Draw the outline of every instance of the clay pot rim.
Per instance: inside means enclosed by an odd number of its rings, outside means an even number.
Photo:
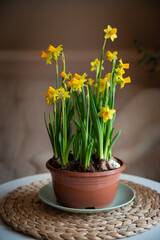
[[[126,165],[124,161],[119,159],[120,158],[114,157],[120,162],[121,162],[122,165],[119,168],[112,170],[100,172],[74,172],[63,170],[57,169],[50,165],[50,162],[52,158],[47,161],[46,164],[47,169],[49,169],[51,171],[57,172],[57,173],[69,176],[78,177],[88,177],[92,178],[93,177],[97,177],[109,175],[120,173],[126,168]]]

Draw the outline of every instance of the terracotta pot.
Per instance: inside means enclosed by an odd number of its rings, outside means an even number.
[[[121,163],[121,167],[117,169],[108,171],[91,173],[79,172],[72,172],[60,170],[55,168],[51,166],[51,159],[47,161],[46,166],[50,171],[52,178],[53,186],[56,198],[60,204],[66,207],[82,209],[93,208],[103,208],[111,204],[115,197],[117,192],[119,182],[120,174],[126,167],[125,163],[121,159],[115,158]]]

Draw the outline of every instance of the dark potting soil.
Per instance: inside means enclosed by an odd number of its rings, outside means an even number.
[[[52,158],[50,161],[51,166],[52,166],[57,169],[66,171],[75,172],[84,172],[84,166],[79,164],[81,163],[79,161],[75,161],[73,160],[73,156],[74,155],[70,154],[69,159],[69,161],[67,165],[62,167],[59,157],[58,159]],[[111,170],[107,167],[106,160],[104,159],[100,160],[93,155],[91,161],[90,159],[90,164],[87,168],[85,172],[100,172],[107,171]],[[115,159],[117,162],[121,164],[121,162],[116,159]]]

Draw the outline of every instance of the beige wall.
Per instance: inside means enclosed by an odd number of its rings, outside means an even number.
[[[117,0],[113,1],[109,0],[101,0],[97,1],[93,0],[83,0],[79,1],[71,0],[35,0],[31,1],[19,0],[1,0],[0,29],[1,29],[0,44],[0,49],[21,49],[19,50],[41,49],[48,46],[48,42],[53,42],[55,45],[63,43],[66,50],[67,49],[96,49],[101,48],[103,37],[102,30],[109,24],[118,28],[119,39],[115,44],[115,48],[121,48],[123,49],[134,48],[133,42],[134,38],[138,38],[144,43],[147,49],[159,44],[159,16],[160,2],[155,0],[129,0]]]
[[[0,27],[1,31],[0,38],[0,108],[1,112],[0,123],[0,183],[15,178],[42,172],[46,171],[44,166],[47,159],[53,155],[43,121],[43,112],[51,109],[45,104],[44,94],[50,84],[55,85],[55,65],[47,66],[39,56],[41,50],[47,48],[50,43],[54,45],[63,44],[64,46],[67,63],[67,71],[81,73],[86,72],[91,76],[89,62],[100,56],[100,50],[103,43],[103,29],[109,24],[118,28],[118,39],[112,44],[109,40],[107,49],[118,50],[120,57],[131,64],[128,73],[131,77],[133,83],[127,86],[122,90],[117,90],[116,106],[117,112],[117,119],[115,125],[117,129],[122,128],[122,134],[120,140],[116,144],[114,148],[115,155],[125,160],[127,165],[126,172],[154,179],[160,181],[160,176],[159,146],[160,144],[160,126],[159,122],[160,118],[159,101],[159,78],[149,80],[146,66],[137,66],[137,62],[139,58],[133,42],[135,38],[139,39],[147,49],[152,49],[158,45],[160,41],[159,28],[159,1],[130,1],[124,0],[116,1],[89,1],[48,1],[36,0],[32,1],[16,0],[8,1],[0,1]],[[105,63],[108,72],[110,70],[111,65]]]

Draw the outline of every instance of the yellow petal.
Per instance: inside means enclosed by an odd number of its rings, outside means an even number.
[[[72,86],[72,82],[70,81],[68,81],[66,85],[67,85],[67,87],[71,88]]]
[[[130,77],[126,77],[125,79],[124,77],[124,82],[127,83],[131,83],[131,78]]]
[[[42,58],[47,58],[48,56],[48,54],[44,51],[42,49],[40,56]]]
[[[111,109],[108,111],[112,114],[113,114],[117,111],[115,109]]]
[[[107,110],[105,111],[109,111],[109,105],[107,105],[105,109]]]
[[[81,75],[80,75],[76,73],[75,72],[74,78],[77,78],[79,80],[81,77]]]
[[[111,57],[113,57],[113,54],[108,50],[106,54],[108,58]]]
[[[123,68],[125,69],[129,69],[129,63],[125,63],[124,65],[123,63]]]
[[[71,80],[72,84],[77,85],[79,85],[80,81],[79,83],[79,80],[73,77]]]
[[[108,120],[108,118],[103,118],[103,122],[107,122]]]
[[[103,113],[101,112],[99,112],[98,115],[99,117],[103,117]]]
[[[100,111],[102,112],[106,111],[106,108],[104,107],[100,107]]]
[[[56,48],[51,45],[50,44],[47,50],[48,51],[54,53],[56,50]]]
[[[64,78],[68,75],[64,72],[60,72],[62,73],[60,75]]]

